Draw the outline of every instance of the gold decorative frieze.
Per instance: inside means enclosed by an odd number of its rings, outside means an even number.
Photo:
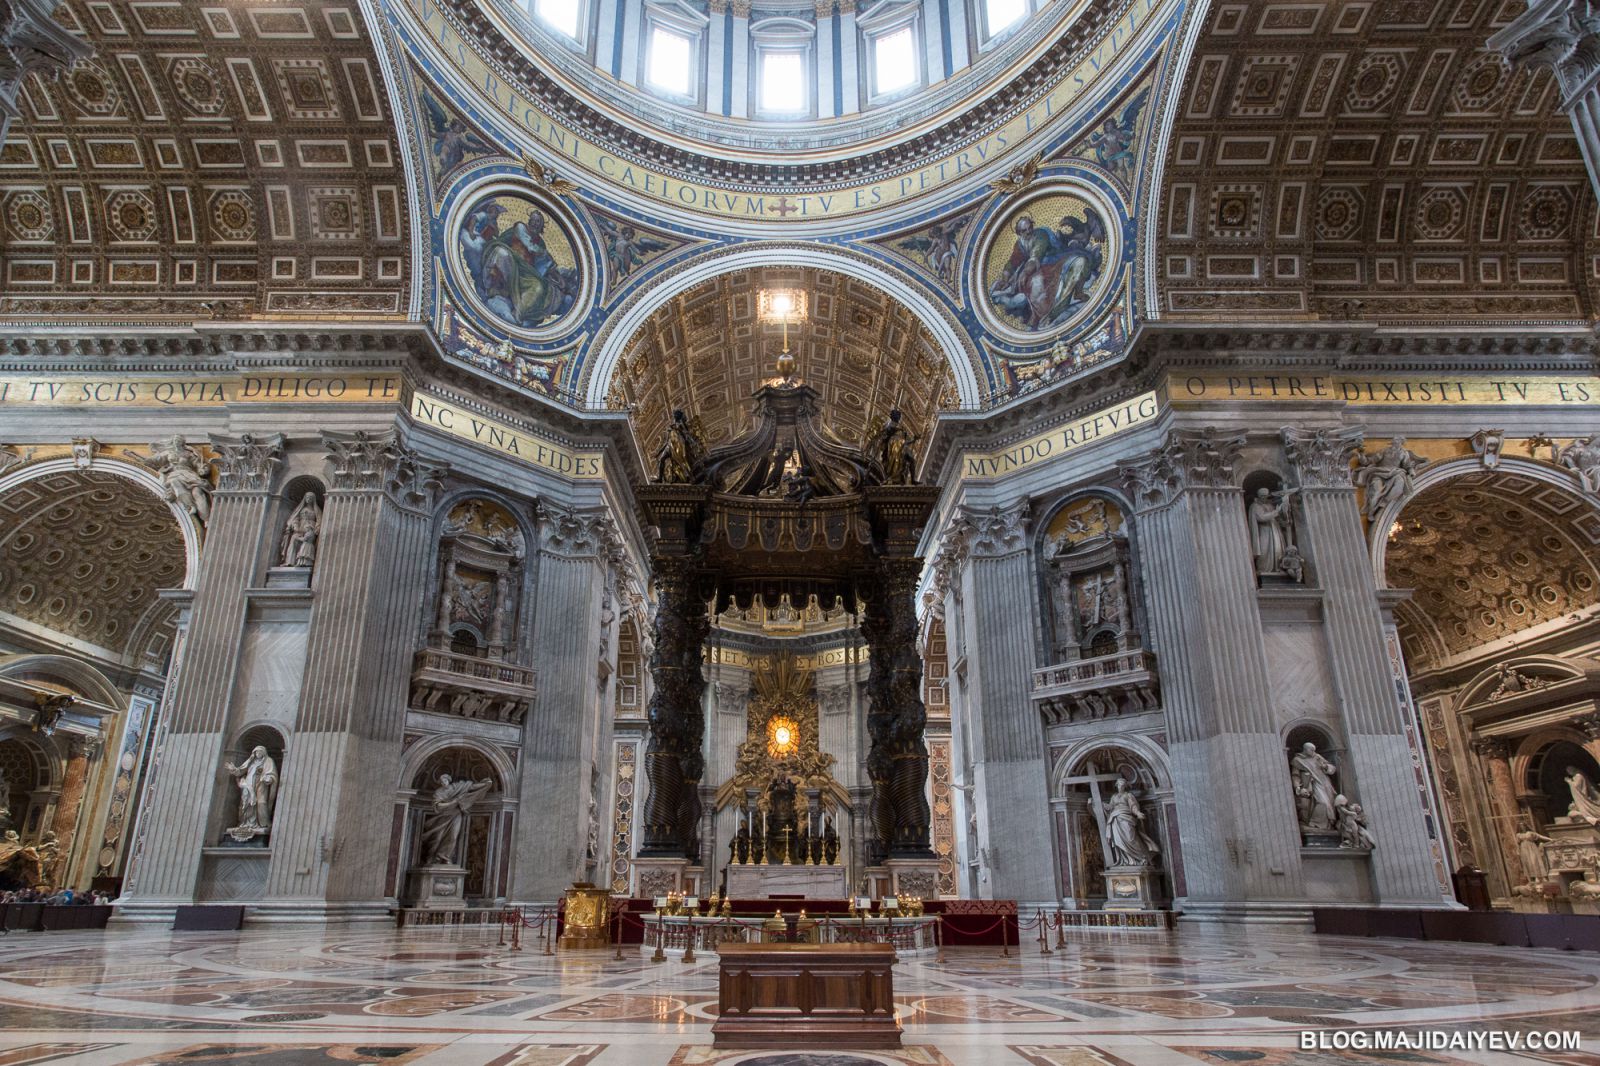
[[[1353,376],[1266,370],[1240,374],[1176,374],[1169,377],[1163,388],[1163,401],[1176,406],[1216,402],[1323,402],[1367,406],[1547,406],[1600,405],[1600,381],[1591,376],[1569,375],[1565,376],[1422,374]]]
[[[409,406],[411,416],[415,421],[453,436],[476,443],[535,467],[546,469],[572,479],[599,479],[603,472],[603,453],[599,451],[577,450],[535,437],[500,420],[478,413],[434,395],[419,391],[412,394]]]
[[[293,373],[289,374],[161,375],[111,374],[68,376],[24,374],[0,374],[0,407],[52,406],[129,408],[138,407],[210,407],[254,403],[371,403],[398,402],[403,389],[400,375],[360,373],[350,374]]]

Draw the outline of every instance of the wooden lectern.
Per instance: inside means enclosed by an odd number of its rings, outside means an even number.
[[[757,1048],[796,1047],[876,1049],[901,1047],[901,1032],[893,1001],[892,968],[897,958],[892,945],[864,944],[729,943],[720,946],[719,1017],[712,1029],[715,1048]]]

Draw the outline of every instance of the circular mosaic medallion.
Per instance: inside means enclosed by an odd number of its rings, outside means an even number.
[[[478,192],[453,213],[447,226],[459,287],[477,309],[518,334],[535,340],[558,337],[579,321],[591,302],[593,273],[565,214],[543,197],[517,186],[503,186]]]
[[[1086,189],[1057,187],[1020,201],[991,226],[978,260],[979,311],[993,330],[1022,343],[1036,343],[1070,329],[1095,308],[1115,277],[1120,263],[1120,234],[1115,214],[1099,196]]]

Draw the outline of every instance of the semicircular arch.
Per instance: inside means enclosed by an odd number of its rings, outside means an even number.
[[[826,246],[782,242],[753,244],[713,250],[683,263],[667,278],[632,295],[608,320],[593,340],[594,354],[580,391],[591,406],[603,406],[628,345],[654,314],[678,296],[721,275],[744,269],[764,267],[811,267],[837,273],[875,287],[907,308],[927,331],[935,349],[951,369],[961,406],[978,406],[986,396],[979,353],[961,323],[908,276],[878,260]]]

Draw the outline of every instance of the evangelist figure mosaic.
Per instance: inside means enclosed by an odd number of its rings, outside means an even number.
[[[561,320],[579,303],[585,280],[570,235],[534,199],[514,193],[496,193],[482,199],[467,212],[456,236],[467,282],[490,314],[515,327],[534,330]]]
[[[1105,280],[1104,268],[1109,237],[1108,224],[1098,209],[1079,196],[1063,193],[1032,201],[1008,219],[991,246],[983,266],[983,278],[992,309],[1000,320],[1029,333],[1046,334],[1066,324],[1101,291]]]

